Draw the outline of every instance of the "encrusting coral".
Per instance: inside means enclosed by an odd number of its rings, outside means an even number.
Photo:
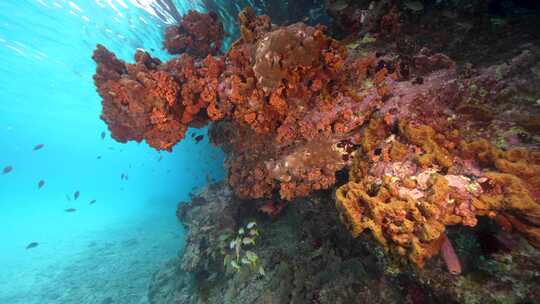
[[[377,241],[390,250],[407,257],[420,268],[427,259],[440,251],[446,226],[454,225],[475,226],[477,222],[476,216],[488,216],[508,223],[525,236],[533,246],[539,248],[540,206],[538,194],[540,170],[539,152],[520,148],[503,151],[494,147],[484,139],[471,142],[461,141],[457,129],[444,134],[436,132],[432,127],[411,122],[401,122],[393,135],[381,118],[363,131],[363,153],[358,153],[351,168],[349,182],[336,190],[336,204],[343,221],[350,229],[354,237],[369,229]],[[377,137],[371,133],[387,129]],[[481,168],[490,168],[482,172]]]

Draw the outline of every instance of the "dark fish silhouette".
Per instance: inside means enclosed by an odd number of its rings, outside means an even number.
[[[123,181],[125,176],[123,172],[121,175],[121,181],[122,179]]]
[[[68,201],[71,201],[71,199],[69,195],[67,193],[65,196]]]
[[[105,131],[101,132],[101,139],[103,140],[105,137],[106,133],[104,132]]]
[[[5,167],[4,166],[3,173],[3,174],[7,174],[11,172],[13,169],[13,167],[9,165]]]
[[[64,210],[66,212],[74,212],[78,209],[73,208],[69,208]]]
[[[91,205],[95,203],[96,201],[96,199],[94,199],[90,201],[89,204]]]
[[[99,155],[95,158],[100,159],[103,157],[100,155]]]
[[[37,144],[34,148],[33,150],[35,151],[38,150],[42,149],[44,146],[44,144]]]
[[[157,161],[160,162],[163,158],[163,156],[160,156]]]
[[[38,189],[40,189],[44,186],[45,182],[44,180],[40,180],[38,183]]]
[[[196,143],[199,143],[202,139],[203,141],[204,136],[205,135],[199,135],[195,137],[195,138]]]
[[[124,177],[125,180],[128,180],[129,178],[127,174],[125,174]]]
[[[26,250],[34,248],[38,246],[40,244],[37,242],[33,242],[29,243],[26,247]]]
[[[191,138],[194,138],[196,135],[196,133],[192,132],[191,134]]]
[[[80,192],[78,191],[77,190],[74,194],[74,200],[77,200],[80,195]]]

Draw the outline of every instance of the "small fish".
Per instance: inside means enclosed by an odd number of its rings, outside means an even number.
[[[40,180],[38,183],[38,189],[40,189],[44,186],[45,182],[44,180]]]
[[[64,210],[66,212],[74,212],[78,209],[73,208],[69,208]]]
[[[77,190],[74,194],[74,200],[77,200],[80,195],[80,192]]]
[[[333,2],[334,3],[330,4],[329,9],[333,11],[341,11],[347,8],[348,7],[348,3],[345,1],[337,0],[339,1]]]
[[[3,174],[7,174],[11,172],[13,169],[14,168],[10,165],[9,165],[5,167],[4,166],[3,173]]]
[[[96,199],[94,199],[90,201],[89,204],[91,205],[95,203],[96,201]]]
[[[37,242],[33,242],[29,243],[26,247],[26,250],[34,248],[38,246],[40,244]]]
[[[71,199],[69,195],[67,193],[65,196],[68,201],[71,201]]]
[[[127,174],[125,174],[124,177],[125,180],[129,180],[129,178]]]
[[[191,134],[191,138],[194,138],[196,135],[196,133],[192,132]]]
[[[102,157],[103,156],[99,155],[96,157],[98,160],[102,158]]]
[[[101,139],[103,140],[104,139],[106,135],[105,131],[104,131],[102,132],[101,133]]]
[[[444,261],[447,267],[449,272],[454,275],[458,275],[461,274],[462,270],[461,264],[459,258],[456,253],[454,249],[452,244],[443,232],[441,236],[442,243],[440,251]]]
[[[270,217],[274,217],[278,215],[284,208],[286,204],[284,201],[278,202],[280,203],[274,203],[273,201],[269,201],[264,204],[258,208],[258,210],[270,216]]]
[[[163,158],[163,156],[160,156],[157,161],[160,162]]]
[[[121,175],[121,181],[122,179],[123,181],[125,176],[123,172]]]
[[[44,144],[38,144],[35,146],[34,147],[33,149],[34,151],[42,149],[44,146]]]
[[[195,138],[196,143],[199,143],[202,139],[203,141],[204,136],[205,135],[199,135],[195,137]]]

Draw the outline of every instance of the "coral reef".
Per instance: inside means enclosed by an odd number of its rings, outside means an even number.
[[[120,141],[145,139],[154,148],[168,150],[183,137],[187,126],[195,126],[208,120],[226,120],[223,124],[234,124],[226,128],[239,130],[236,135],[239,143],[228,140],[225,144],[231,146],[229,178],[238,196],[256,198],[269,196],[276,187],[285,199],[306,195],[312,191],[331,187],[335,181],[335,173],[345,165],[334,145],[345,139],[347,133],[362,124],[382,99],[376,87],[357,93],[352,84],[359,81],[345,73],[346,48],[326,36],[322,27],[312,27],[301,24],[272,28],[268,16],[257,17],[249,8],[240,14],[242,39],[235,43],[225,57],[207,57],[203,60],[183,56],[164,63],[155,62],[144,71],[141,64],[128,65],[115,59],[100,46],[94,57],[98,64],[95,82],[103,100],[103,118],[110,126],[114,137]],[[167,100],[155,100],[150,90],[157,91],[138,78],[156,71],[168,84]],[[310,161],[309,151],[320,148],[318,161]],[[137,93],[125,97],[128,86],[138,87]],[[136,71],[129,72],[131,66],[139,67]],[[364,70],[370,68],[370,63],[364,63]],[[252,131],[245,129],[242,125],[248,125]],[[163,130],[163,136],[159,138],[159,130]]]
[[[208,13],[201,13],[191,10],[183,17],[179,24],[167,27],[165,32],[164,47],[170,54],[177,54],[186,53],[195,57],[205,57],[208,55],[217,55],[220,51],[224,34],[223,24],[218,18],[217,14],[212,12]]]
[[[447,236],[451,226],[476,227],[481,217],[493,218],[503,229],[517,231],[536,248],[540,248],[540,204],[539,99],[540,75],[537,65],[540,49],[536,44],[519,47],[501,60],[482,66],[456,62],[439,50],[452,50],[448,43],[420,43],[418,36],[426,32],[410,24],[430,9],[417,1],[381,1],[370,4],[366,1],[327,1],[328,9],[345,15],[344,21],[357,35],[340,42],[329,37],[324,27],[299,23],[283,26],[273,25],[267,15],[258,16],[249,7],[239,14],[240,37],[225,55],[218,54],[223,32],[216,15],[190,12],[180,25],[167,29],[165,46],[173,53],[186,53],[163,63],[143,51],[136,52],[134,65],[119,60],[102,46],[98,46],[93,57],[97,64],[95,84],[103,100],[102,118],[108,125],[114,138],[119,141],[144,140],[153,148],[168,150],[182,139],[188,127],[197,127],[211,121],[210,136],[213,143],[223,148],[227,155],[228,182],[237,197],[244,199],[273,199],[269,206],[285,207],[283,202],[312,195],[315,190],[335,190],[335,201],[342,221],[357,238],[367,229],[383,247],[421,267],[442,250],[450,271],[457,273],[462,269]],[[209,33],[197,34],[202,27],[210,27]],[[193,44],[193,34],[201,38],[200,44]],[[435,40],[437,29],[428,38]]]
[[[217,78],[224,64],[219,58],[209,57],[197,63],[197,69],[193,59],[186,55],[164,63],[145,52],[140,50],[135,54],[135,64],[129,64],[117,59],[115,55],[107,50],[104,46],[98,45],[92,58],[98,63],[94,81],[102,100],[103,109],[101,117],[108,125],[113,138],[121,143],[131,140],[140,141],[145,140],[151,146],[159,150],[171,150],[172,146],[182,139],[189,126],[199,126],[208,119],[203,110],[216,100],[215,90],[217,85]]]
[[[93,58],[98,64],[94,80],[99,93],[103,99],[102,103],[103,107],[101,118],[106,122],[113,138],[121,143],[130,140],[140,141],[144,139],[153,147],[157,149],[169,149],[182,138],[187,129],[187,125],[182,123],[178,114],[183,114],[184,110],[182,106],[178,101],[177,96],[180,92],[180,88],[172,76],[163,71],[159,71],[157,67],[161,62],[142,51],[138,51],[135,56],[136,63],[129,65],[118,59],[103,46],[98,45],[94,53]]]
[[[471,142],[461,141],[457,130],[450,130],[445,134],[436,132],[432,127],[414,122],[400,121],[394,135],[381,119],[364,130],[362,154],[358,153],[350,172],[349,182],[336,190],[336,203],[344,221],[355,237],[365,230],[370,230],[377,241],[392,251],[407,257],[416,265],[423,266],[425,259],[438,253],[443,242],[446,226],[455,225],[475,226],[477,222],[476,216],[483,216],[506,218],[508,223],[525,236],[533,246],[539,248],[538,240],[540,203],[538,196],[540,168],[538,159],[540,152],[519,148],[503,151],[494,147],[484,139]],[[379,132],[378,139],[372,132]],[[494,168],[482,171],[478,168]]]

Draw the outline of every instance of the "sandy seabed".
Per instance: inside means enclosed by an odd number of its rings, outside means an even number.
[[[173,215],[152,214],[150,217],[78,236],[73,236],[72,241],[56,243],[45,242],[33,249],[21,251],[19,259],[0,271],[0,303],[20,304],[57,303],[120,304],[124,303],[137,304],[148,303],[147,297],[148,287],[153,274],[166,261],[177,255],[184,241],[183,230]]]

